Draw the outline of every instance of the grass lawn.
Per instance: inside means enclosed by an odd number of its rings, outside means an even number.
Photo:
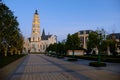
[[[1,68],[16,60],[26,55],[27,54],[22,54],[20,55],[16,55],[8,56],[4,57],[6,56],[0,56],[0,68]]]

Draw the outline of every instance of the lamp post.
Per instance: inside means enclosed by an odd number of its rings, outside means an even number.
[[[6,47],[5,53],[5,57],[6,55],[7,57],[8,47],[11,47],[6,41],[3,37],[3,42],[2,40],[1,44]]]
[[[100,45],[99,48],[98,59],[98,63],[102,62],[101,61],[101,50],[100,52],[101,48],[100,50],[101,44],[101,38],[102,32],[100,30],[98,33],[100,41],[99,44]]]
[[[72,57],[74,58],[75,57],[74,54],[74,43],[72,43]]]

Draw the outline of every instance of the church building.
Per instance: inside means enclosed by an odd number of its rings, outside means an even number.
[[[41,29],[40,24],[39,15],[37,11],[37,9],[34,14],[34,16],[32,26],[32,30],[31,37],[26,40],[25,40],[24,44],[25,42],[24,47],[23,53],[24,52],[33,52],[31,53],[36,52],[45,52],[46,48],[51,44],[53,44],[57,42],[57,39],[56,35],[52,35],[48,34],[48,35],[45,34],[45,30],[43,28],[42,35],[41,32],[40,27]]]

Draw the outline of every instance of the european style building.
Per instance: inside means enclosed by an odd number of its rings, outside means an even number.
[[[87,44],[89,33],[93,31],[91,30],[81,30],[77,32],[79,39],[80,37],[80,43],[81,41],[80,47],[85,48],[83,49],[87,49]]]
[[[31,37],[26,40],[25,39],[24,46],[24,52],[45,52],[46,48],[51,44],[53,44],[57,42],[57,38],[56,35],[52,35],[48,34],[48,35],[45,34],[45,30],[43,28],[43,31],[41,35],[40,24],[39,15],[37,11],[37,9],[34,14],[34,16],[32,26],[32,30]]]

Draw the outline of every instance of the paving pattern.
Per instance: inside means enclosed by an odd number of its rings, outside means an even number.
[[[120,74],[118,73],[119,74],[110,71],[102,70],[98,70],[88,66],[77,64],[76,64],[69,62],[65,61],[55,58],[46,56],[42,54],[29,54],[23,62],[16,70],[11,76],[9,76],[8,80],[120,80]]]

